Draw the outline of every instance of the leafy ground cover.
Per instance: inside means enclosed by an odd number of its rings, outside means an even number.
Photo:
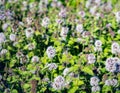
[[[0,93],[120,93],[120,0],[0,0]]]

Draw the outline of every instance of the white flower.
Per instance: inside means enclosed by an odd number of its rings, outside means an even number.
[[[23,1],[22,3],[26,8],[27,6],[27,1]]]
[[[60,7],[62,4],[60,1],[57,1],[57,7]]]
[[[96,51],[101,52],[102,51],[102,47],[97,46],[93,49]]]
[[[107,29],[108,28],[112,26],[112,25],[113,24],[109,23],[107,24],[106,25]]]
[[[118,80],[116,79],[112,79],[111,84],[112,86],[116,86],[118,84]]]
[[[100,91],[100,86],[94,86],[91,88],[92,92],[96,92]]]
[[[94,6],[90,8],[90,13],[93,15],[95,15],[97,7],[98,6]]]
[[[66,9],[61,9],[60,13],[59,11],[59,16],[63,18],[65,18],[67,16],[67,12]]]
[[[48,0],[42,0],[40,1],[46,5],[48,4]]]
[[[23,57],[24,56],[22,52],[17,52],[16,55],[17,58]]]
[[[46,49],[48,50],[46,51],[49,58],[53,58],[55,56],[56,52],[54,47],[50,46]]]
[[[119,65],[120,59],[118,57],[114,57],[114,59],[113,57],[114,63],[118,63]]]
[[[105,10],[109,12],[112,10],[112,6],[111,2],[108,2],[105,6]]]
[[[61,19],[56,19],[56,23],[59,24],[63,23],[63,20]]]
[[[99,6],[101,2],[101,0],[95,0],[94,2]]]
[[[107,71],[111,72],[115,72],[116,70],[116,65],[114,64],[112,65],[106,65],[105,67]]]
[[[116,20],[119,24],[120,20],[120,11],[119,11],[115,13],[116,17]]]
[[[69,72],[70,71],[69,68],[65,68],[63,72],[63,75],[66,76]]]
[[[2,26],[2,28],[5,32],[8,27],[8,23],[4,23]]]
[[[15,41],[16,39],[16,35],[14,34],[10,34],[9,38],[10,38],[11,41]]]
[[[43,17],[42,24],[43,27],[48,27],[48,26],[50,23],[50,19],[48,17],[45,17],[44,19]]]
[[[74,77],[75,74],[72,72],[70,74],[69,72],[69,77]]]
[[[36,5],[36,3],[32,2],[30,3],[29,4],[30,11],[34,10],[34,9]]]
[[[46,77],[42,79],[42,81],[47,82],[49,82],[50,79]]]
[[[5,2],[5,0],[0,0],[0,5],[4,4]]]
[[[18,43],[19,42],[13,42],[13,46],[16,46]]]
[[[87,58],[88,60],[89,65],[90,64],[95,63],[96,59],[94,54],[89,54]]]
[[[56,82],[62,85],[62,83],[63,85],[65,81],[64,77],[60,76],[57,76],[54,80],[54,82]]]
[[[82,24],[78,24],[76,27],[76,31],[80,33],[84,32],[83,31],[83,25]]]
[[[67,36],[68,32],[68,29],[69,31],[68,27],[62,27],[62,29],[60,34],[61,38],[62,36],[64,40]]]
[[[54,83],[53,81],[52,86],[55,90],[61,90],[62,88],[62,87],[59,83],[55,82]]]
[[[118,62],[114,61],[118,59],[114,58],[108,58],[106,61],[105,66],[106,70],[110,72],[115,72],[116,70],[116,63]]]
[[[105,85],[110,86],[111,84],[111,80],[109,79],[105,81]]]
[[[53,84],[52,82],[52,87],[57,90],[62,90],[60,89],[64,88],[65,84],[65,80],[64,77],[63,77],[59,75],[60,76],[58,76],[55,78]]]
[[[90,85],[93,86],[97,86],[99,82],[100,81],[98,77],[94,76],[95,77],[91,77],[90,80]]]
[[[99,19],[100,17],[100,13],[96,13],[95,17],[97,18],[95,19]]]
[[[32,24],[33,20],[33,18],[31,17],[27,17],[26,20],[27,24],[30,25]]]
[[[77,37],[76,42],[78,42],[78,43],[82,41],[82,38],[78,38]]]
[[[51,6],[55,8],[57,6],[56,2],[52,2],[51,5]]]
[[[21,9],[23,11],[27,10],[27,1],[23,1],[22,3],[23,7],[22,5]]]
[[[34,33],[34,30],[32,28],[28,28],[25,30],[26,36],[27,38],[32,37]]]
[[[109,86],[113,86],[113,87],[117,85],[118,84],[118,80],[116,79],[109,79],[105,81],[105,85]]]
[[[111,58],[107,58],[105,65],[113,65],[114,63],[114,62],[113,58],[109,57]]]
[[[0,53],[0,55],[4,55],[9,51],[6,49],[2,49]]]
[[[44,7],[43,2],[39,2],[38,8],[39,8],[38,12],[40,13],[44,11],[44,8],[45,10],[47,6],[45,6]]]
[[[32,58],[32,62],[39,62],[39,57],[37,56],[33,56]]]
[[[100,46],[98,47],[102,46],[102,42],[100,40],[96,40],[95,42],[95,46]]]
[[[56,68],[58,67],[56,63],[50,63],[45,66],[50,70],[50,71],[54,69],[58,69]]]
[[[23,22],[19,22],[19,26],[24,26],[25,24]]]
[[[5,34],[1,32],[0,35],[0,43],[3,43],[6,39],[5,35],[3,35]]]
[[[80,11],[78,14],[83,18],[85,17],[85,12],[84,11]]]
[[[91,34],[89,31],[85,31],[82,33],[82,37],[85,38],[89,37]]]
[[[89,8],[91,4],[91,0],[88,0],[86,3],[86,8]]]
[[[119,49],[120,49],[120,47],[118,43],[117,42],[113,42],[115,43],[112,43],[111,48],[111,50],[113,54],[117,54]]]
[[[30,43],[27,45],[28,49],[28,50],[32,50],[35,49],[35,45],[32,43]]]

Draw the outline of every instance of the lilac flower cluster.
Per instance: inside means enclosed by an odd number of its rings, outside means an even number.
[[[96,59],[94,54],[88,54],[87,60],[88,58],[88,63],[91,64],[95,63]]]
[[[65,80],[64,77],[60,76],[57,76],[54,80],[53,84],[52,82],[52,87],[57,90],[62,90],[60,89],[64,88],[65,84]]]
[[[48,63],[50,64],[46,64],[46,66],[50,71],[56,69],[58,68],[56,67],[58,67],[56,63]]]
[[[12,92],[17,91],[21,93],[33,93],[32,89],[36,92],[45,93],[49,92],[51,93],[56,92],[71,93],[80,91],[82,93],[86,92],[84,91],[99,92],[104,91],[104,84],[106,88],[109,86],[115,88],[113,91],[119,89],[120,83],[119,85],[120,59],[120,25],[120,19],[119,0],[57,0],[0,0],[0,55],[0,70],[2,70],[0,73],[0,93],[12,91]],[[17,90],[18,84],[22,89]],[[101,76],[107,75],[107,78],[101,77]],[[90,80],[87,79],[91,76]],[[35,80],[37,82],[31,82]]]
[[[8,20],[12,19],[13,13],[9,10],[5,10],[4,7],[1,7],[0,10],[0,20],[3,20],[8,19]]]
[[[53,58],[55,56],[56,52],[54,47],[50,46],[49,46],[46,51],[49,58]]]
[[[118,84],[118,80],[116,79],[108,79],[105,81],[105,85],[109,86],[113,86],[114,87]]]
[[[105,63],[105,67],[107,71],[112,72],[120,72],[120,59],[118,57],[114,57],[112,58],[108,58]]]
[[[94,76],[95,77],[91,77],[90,80],[90,84],[92,87],[91,89],[93,93],[94,92],[100,91],[99,81],[100,81],[98,77]]]

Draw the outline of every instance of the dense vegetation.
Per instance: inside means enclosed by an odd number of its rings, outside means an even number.
[[[120,0],[0,0],[0,93],[97,93],[120,93]]]

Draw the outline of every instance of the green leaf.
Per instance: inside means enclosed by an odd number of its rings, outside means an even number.
[[[90,75],[94,75],[94,74],[91,68],[87,67],[83,67],[82,71],[89,74]]]
[[[28,55],[30,57],[34,56],[34,53],[33,52],[29,52]]]
[[[112,91],[111,86],[106,86],[105,84],[102,89],[102,93],[107,93],[108,91]]]
[[[13,67],[16,62],[17,61],[13,59],[12,61],[11,59],[10,66],[11,67]]]
[[[84,84],[84,81],[80,80],[78,79],[80,78],[75,78],[73,81],[73,85],[75,86],[79,86]]]
[[[37,36],[41,34],[39,31],[35,31],[35,35]]]
[[[118,90],[114,93],[120,93],[120,90]]]
[[[78,86],[74,86],[74,87],[69,89],[68,93],[75,93],[78,89],[79,87]]]
[[[15,89],[13,89],[11,93],[17,93],[19,92]]]
[[[59,70],[63,70],[64,67],[61,65],[59,66]]]
[[[27,89],[31,86],[28,84],[24,84],[23,87],[25,89]]]

